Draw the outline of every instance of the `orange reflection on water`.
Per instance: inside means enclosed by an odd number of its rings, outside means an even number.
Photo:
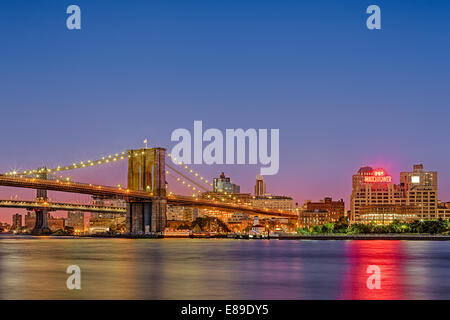
[[[348,267],[341,284],[341,299],[366,300],[400,300],[405,299],[404,282],[404,262],[406,255],[401,241],[393,240],[358,240],[346,242],[346,250],[345,254],[348,262]],[[380,270],[381,285],[380,289],[369,289],[367,283],[368,279],[373,273],[367,273],[368,266],[378,266]]]

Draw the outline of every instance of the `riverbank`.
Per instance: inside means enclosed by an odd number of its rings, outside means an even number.
[[[430,241],[450,241],[450,235],[413,234],[355,234],[351,235],[345,234],[322,234],[300,235],[283,234],[279,235],[261,236],[237,235],[217,235],[206,237],[197,236],[183,237],[165,237],[159,234],[138,235],[116,234],[118,235],[104,234],[96,234],[94,235],[57,235],[39,236],[39,238],[49,238],[72,239],[76,238],[83,239],[93,238],[116,239],[120,238],[125,239],[173,239],[177,238],[182,239],[223,239],[246,240],[387,240]],[[36,237],[31,235],[8,234],[4,233],[0,235],[5,238],[20,237]]]
[[[356,234],[352,235],[344,234],[318,234],[316,235],[281,235],[276,239],[283,240],[406,240],[429,241],[450,241],[450,235],[446,235],[416,234]]]
[[[288,235],[290,234],[272,235],[269,237],[242,235],[225,235],[221,234],[207,237],[194,236],[186,237],[181,237],[179,238],[194,239],[225,239],[248,240],[405,240],[428,241],[450,241],[450,235],[415,234],[355,234],[351,235],[345,234],[322,234],[300,235]],[[162,239],[164,238],[169,239],[178,238],[176,237],[165,237],[161,235],[90,235],[80,237],[101,238],[117,238],[140,239]]]

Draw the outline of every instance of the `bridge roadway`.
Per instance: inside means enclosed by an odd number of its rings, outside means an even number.
[[[47,202],[35,201],[13,200],[0,200],[0,207],[7,208],[22,208],[30,210],[33,209],[37,209],[51,211],[77,211],[88,212],[101,213],[126,214],[126,208],[118,207],[99,206],[93,205],[81,204],[63,203]]]
[[[136,201],[151,201],[156,197],[151,193],[107,186],[88,184],[70,181],[50,180],[46,180],[34,178],[28,178],[13,176],[0,175],[0,186],[39,189],[55,191],[113,197],[123,197],[127,201],[131,202]],[[219,201],[176,195],[171,195],[167,197],[167,204],[225,210],[235,212],[241,212],[256,215],[279,217],[283,217],[297,219],[297,215],[290,211],[277,210],[261,208],[256,208],[248,205]]]

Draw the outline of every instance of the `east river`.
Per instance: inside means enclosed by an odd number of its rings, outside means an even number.
[[[194,239],[133,239],[75,238],[9,236],[1,235],[0,240],[0,299],[327,299],[450,299],[450,242],[443,241],[355,240],[342,241]],[[77,265],[81,271],[81,290],[68,290],[66,283],[69,276],[66,271],[70,265]],[[369,266],[378,266],[380,271],[380,289],[369,289],[367,283]]]

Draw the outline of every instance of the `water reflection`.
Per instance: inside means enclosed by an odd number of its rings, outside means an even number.
[[[346,250],[345,255],[348,260],[348,267],[343,277],[341,295],[341,299],[361,299],[365,300],[374,299],[393,299],[398,300],[406,298],[403,284],[404,282],[404,262],[408,259],[403,247],[403,242],[399,241],[384,241],[380,240],[374,241],[361,241],[351,241],[345,242]],[[368,273],[367,270],[370,265],[378,266],[380,270],[381,289],[369,288],[367,284],[368,279],[372,273]]]
[[[7,299],[328,299],[387,299],[450,298],[450,282],[445,276],[450,265],[450,242],[364,241],[271,241],[171,239],[161,240],[36,238],[32,237],[4,237],[0,238],[0,299]],[[66,268],[73,264],[80,266],[82,273],[81,290],[67,290],[66,285]],[[378,265],[381,269],[381,290],[369,290],[366,285],[368,275],[366,271],[368,265]]]

